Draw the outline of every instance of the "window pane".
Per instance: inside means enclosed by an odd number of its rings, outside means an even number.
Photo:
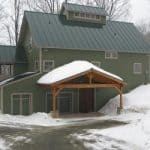
[[[47,71],[45,72],[52,70],[54,67],[54,61],[44,61],[44,71]]]
[[[134,63],[134,67],[133,70],[135,74],[137,73],[138,74],[142,73],[142,64],[140,63]]]

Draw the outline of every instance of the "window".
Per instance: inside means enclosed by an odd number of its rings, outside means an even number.
[[[142,72],[142,63],[134,63],[133,66],[133,73],[136,74],[141,74]]]
[[[80,13],[81,18],[82,17],[85,17],[85,13]]]
[[[100,20],[100,15],[96,15],[96,19],[99,20]]]
[[[43,71],[46,72],[50,71],[51,70],[54,68],[54,61],[52,60],[44,60],[43,63]]]
[[[79,12],[75,13],[75,16],[78,17],[79,16]]]
[[[32,93],[13,93],[11,96],[11,114],[18,115],[28,115],[32,113]]]
[[[35,61],[34,64],[34,71],[39,71],[39,61]]]
[[[1,74],[6,75],[10,75],[11,74],[10,65],[1,65]]]
[[[101,62],[97,61],[91,61],[92,64],[98,67],[101,67]]]
[[[86,14],[86,18],[90,18],[90,15],[88,14]]]
[[[105,58],[108,59],[117,59],[118,57],[118,53],[115,51],[106,51],[105,54]]]

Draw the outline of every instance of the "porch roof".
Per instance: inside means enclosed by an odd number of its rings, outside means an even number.
[[[37,82],[37,83],[46,87],[50,90],[51,90],[53,99],[53,107],[54,117],[57,117],[56,105],[56,98],[59,93],[62,89],[69,88],[79,88],[77,89],[84,88],[114,88],[117,90],[120,95],[120,106],[121,110],[123,107],[122,92],[122,88],[124,87],[125,83],[122,78],[121,78],[118,76],[108,72],[94,65],[87,61],[73,61],[73,62],[57,68],[51,71],[40,78]],[[83,77],[84,80],[79,80]]]
[[[51,71],[40,78],[37,83],[39,84],[52,86],[54,85],[58,85],[64,83],[65,83],[72,80],[85,75],[93,74],[93,81],[105,84],[103,83],[111,83],[118,84],[116,83],[123,85],[124,83],[123,79],[118,76],[104,70],[98,67],[87,61],[74,61],[70,63],[59,67]]]

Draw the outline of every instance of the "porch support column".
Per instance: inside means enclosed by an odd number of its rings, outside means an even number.
[[[120,110],[124,109],[123,108],[123,102],[122,91],[122,87],[120,90]]]
[[[53,88],[52,91],[53,105],[53,112],[52,116],[55,118],[58,118],[59,117],[59,113],[57,109],[56,108],[56,104],[57,96],[59,93],[59,89]]]

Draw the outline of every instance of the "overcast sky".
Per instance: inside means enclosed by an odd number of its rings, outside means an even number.
[[[146,23],[150,22],[150,0],[131,0],[131,21],[133,21],[135,23],[141,22],[141,21]]]

